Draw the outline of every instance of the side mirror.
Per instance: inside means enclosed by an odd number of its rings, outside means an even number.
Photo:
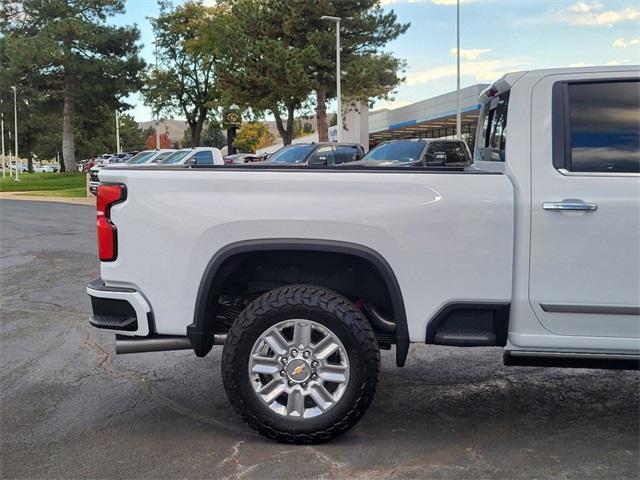
[[[447,157],[445,152],[435,152],[434,155],[434,164],[444,166],[446,163]]]

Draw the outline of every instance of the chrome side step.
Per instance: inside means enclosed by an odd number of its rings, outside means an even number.
[[[524,366],[547,367],[574,368],[610,369],[623,370],[640,370],[640,356],[636,355],[612,354],[598,354],[566,352],[526,351],[505,351],[503,355],[503,363],[507,366]]]
[[[185,350],[194,349],[188,337],[184,336],[174,336],[158,335],[146,337],[131,337],[120,335],[116,335],[116,354],[123,354],[178,350]],[[214,334],[214,345],[222,345],[226,340],[226,334]]]

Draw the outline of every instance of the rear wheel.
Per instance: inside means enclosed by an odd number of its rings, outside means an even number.
[[[273,290],[253,301],[241,314],[230,329],[224,349],[222,367],[225,390],[232,404],[247,423],[264,435],[286,443],[315,443],[325,441],[346,431],[354,425],[365,412],[374,396],[379,369],[379,355],[374,333],[363,315],[349,300],[334,292],[323,288],[304,285],[293,285]]]

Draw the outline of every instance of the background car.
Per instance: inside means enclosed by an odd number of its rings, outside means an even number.
[[[471,155],[465,142],[461,140],[423,139],[404,139],[385,142],[378,145],[367,153],[360,161],[352,162],[349,166],[382,166],[405,167],[459,168],[461,169],[471,164]]]
[[[263,165],[289,165],[296,166],[319,165],[336,165],[356,161],[363,157],[364,153],[364,149],[361,145],[353,143],[335,143],[327,142],[325,143],[304,143],[289,145],[282,148],[274,153],[265,161],[260,163]]]
[[[224,164],[244,164],[248,163],[261,162],[266,160],[267,155],[265,154],[240,153],[224,156]]]
[[[176,151],[175,149],[161,149],[155,150],[146,150],[138,153],[127,160],[126,165],[144,165],[149,164],[158,163],[163,160],[168,156]]]
[[[224,160],[220,150],[218,148],[210,147],[194,147],[196,148],[180,149],[169,155],[159,163],[163,165],[224,165]]]

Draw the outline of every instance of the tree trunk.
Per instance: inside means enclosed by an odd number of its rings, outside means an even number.
[[[29,148],[28,159],[27,163],[28,165],[28,171],[29,173],[33,173],[33,154]]]
[[[316,92],[317,99],[316,114],[317,125],[316,126],[320,142],[325,142],[329,141],[328,130],[328,125],[326,107],[326,90],[323,88],[318,88]]]
[[[64,96],[63,119],[63,130],[62,151],[65,170],[71,172],[76,170],[75,157],[74,132],[73,122],[75,111],[75,101],[73,89],[74,85],[70,75],[65,73],[64,84]]]
[[[196,120],[193,124],[190,124],[191,134],[191,147],[197,147],[201,146],[201,137],[205,120],[206,120],[207,110],[200,111],[200,112]]]
[[[281,118],[279,114],[278,109],[271,109],[272,112],[275,118],[277,128],[283,142],[283,145],[290,145],[292,140],[291,131],[291,127],[287,130],[284,126]],[[287,125],[289,125],[289,117],[287,120]],[[291,120],[291,124],[293,123]]]

